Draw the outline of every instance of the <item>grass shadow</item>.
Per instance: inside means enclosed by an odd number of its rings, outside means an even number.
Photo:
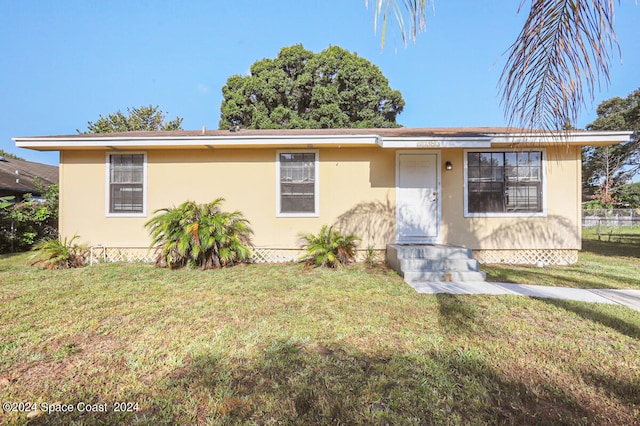
[[[196,423],[234,424],[254,422],[280,424],[476,424],[496,423],[519,424],[548,424],[579,423],[579,419],[598,417],[589,408],[581,406],[573,395],[552,385],[541,390],[519,381],[506,378],[498,371],[487,365],[480,353],[473,349],[435,350],[417,355],[393,351],[365,352],[357,348],[335,344],[326,345],[320,342],[302,342],[290,340],[267,343],[257,358],[233,361],[207,355],[191,360],[189,365],[173,374],[164,384],[169,395],[172,388],[188,388],[196,394],[204,394],[212,402],[210,408],[200,407],[187,415]]]
[[[601,305],[595,304],[588,304],[566,300],[556,299],[549,299],[545,298],[540,300],[544,302],[574,313],[587,320],[595,322],[610,328],[618,332],[635,339],[640,339],[640,326],[636,324],[631,323],[632,318],[626,317],[618,317],[602,312],[597,308]],[[630,309],[621,310],[625,316],[630,316],[637,317],[636,313]]]
[[[637,376],[622,380],[615,379],[607,375],[591,371],[582,371],[582,377],[584,381],[601,390],[606,394],[613,396],[623,402],[630,405],[637,404],[640,399],[640,380]]]
[[[439,309],[439,322],[445,331],[456,333],[468,333],[472,332],[480,327],[484,326],[484,321],[482,317],[478,315],[478,309],[476,304],[470,301],[468,296],[462,297],[453,294],[439,293],[436,296]]]
[[[630,235],[629,241],[619,242],[599,240],[590,238],[583,238],[582,245],[582,251],[588,252],[604,256],[615,256],[640,258],[640,235]]]
[[[487,274],[486,280],[496,282],[541,285],[546,285],[577,288],[592,288],[613,289],[633,287],[634,288],[640,288],[640,280],[611,274],[605,274],[600,272],[596,275],[586,273],[578,268],[570,267],[537,268],[532,266],[520,265],[512,266],[508,265],[484,264],[481,269]],[[616,283],[624,283],[624,285],[612,285],[604,283],[602,278],[606,278]],[[579,274],[579,278],[569,276],[570,273]]]

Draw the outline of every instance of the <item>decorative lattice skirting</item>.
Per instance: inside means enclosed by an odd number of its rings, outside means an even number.
[[[256,263],[280,263],[295,262],[303,255],[304,251],[297,249],[280,249],[260,247],[254,247],[252,251],[253,251],[252,261]]]
[[[138,247],[115,247],[93,246],[90,249],[90,264],[102,262],[119,262],[132,263],[141,262],[148,263],[155,262],[157,254],[157,249],[153,249]],[[252,263],[285,263],[298,261],[304,254],[304,250],[298,249],[290,249],[259,247],[253,247]],[[358,250],[355,258],[359,261],[363,261],[366,257],[366,250]],[[375,250],[375,260],[379,260],[384,259],[384,250]]]
[[[142,248],[138,247],[115,247],[93,246],[89,249],[90,260],[90,264],[102,262],[117,262],[134,263],[141,262],[146,263],[155,261],[157,253],[157,249],[150,249],[147,247]]]
[[[517,264],[534,265],[540,263],[547,265],[566,265],[576,263],[578,259],[578,250],[546,249],[520,249],[518,250],[473,250],[473,256],[479,263],[510,264]]]
[[[130,263],[143,262],[147,263],[156,261],[157,249],[153,249],[138,247],[115,247],[93,246],[90,249],[90,264],[102,262],[121,262]],[[296,261],[301,257],[304,252],[298,249],[284,249],[262,248],[258,247],[253,249],[252,261],[256,263],[283,263]]]

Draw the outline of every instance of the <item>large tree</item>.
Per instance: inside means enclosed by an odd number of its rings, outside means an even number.
[[[138,107],[128,108],[126,115],[120,111],[104,116],[100,115],[98,120],[94,122],[90,121],[87,124],[88,130],[82,133],[108,133],[134,131],[162,131],[181,130],[181,124],[184,118],[176,117],[174,120],[166,121],[164,112],[157,106],[150,105]],[[78,129],[78,133],[81,133]]]
[[[637,89],[625,98],[616,97],[603,101],[597,108],[598,118],[592,123],[587,126],[587,130],[626,130],[634,132],[629,141],[619,145],[596,147],[584,147],[583,152],[583,178],[586,193],[596,190],[596,196],[607,205],[612,201],[621,186],[628,182],[630,178],[640,171],[640,89]]]
[[[332,46],[317,55],[298,44],[281,50],[276,58],[259,60],[251,66],[249,76],[232,75],[222,89],[223,97],[219,127],[223,129],[239,126],[247,128],[304,128],[397,127],[396,118],[403,108],[405,103],[399,91],[391,89],[387,80],[378,67],[367,60],[337,46]]]
[[[585,91],[593,99],[595,89],[603,79],[608,84],[611,53],[617,44],[614,28],[614,0],[530,0],[529,13],[522,30],[510,48],[507,62],[500,79],[503,106],[508,123],[515,126],[551,130],[563,129],[567,123],[575,123],[584,101]],[[379,26],[381,20],[383,46],[388,17],[397,20],[405,43],[408,32],[415,41],[417,32],[425,30],[427,5],[435,0],[371,0],[375,7],[375,27]],[[519,13],[529,1],[520,0]]]

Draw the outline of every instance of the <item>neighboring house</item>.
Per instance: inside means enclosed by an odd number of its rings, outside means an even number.
[[[224,211],[240,210],[251,223],[257,255],[271,260],[296,258],[300,233],[316,232],[326,223],[363,238],[359,248],[373,247],[383,251],[389,243],[416,244],[444,244],[470,248],[479,261],[493,262],[565,264],[575,262],[581,245],[581,146],[617,144],[628,139],[630,132],[592,132],[576,131],[555,134],[515,131],[501,128],[416,129],[376,129],[268,130],[145,132],[14,138],[18,147],[45,151],[60,150],[60,234],[67,237],[77,234],[89,245],[118,249],[137,248],[144,250],[150,242],[145,223],[161,208],[175,206],[187,200],[206,202],[225,197]]]
[[[45,187],[58,183],[58,177],[59,167],[16,159],[8,157],[0,156],[0,197],[9,196],[15,196],[14,201],[20,201],[26,192],[38,197],[42,188],[35,184],[37,179]]]

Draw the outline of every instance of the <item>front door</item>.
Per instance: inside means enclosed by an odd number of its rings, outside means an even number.
[[[439,215],[440,210],[439,205],[440,201],[439,190],[439,153],[399,153],[397,161],[396,194],[396,215],[397,241],[401,243],[434,243],[439,241],[440,220]]]

